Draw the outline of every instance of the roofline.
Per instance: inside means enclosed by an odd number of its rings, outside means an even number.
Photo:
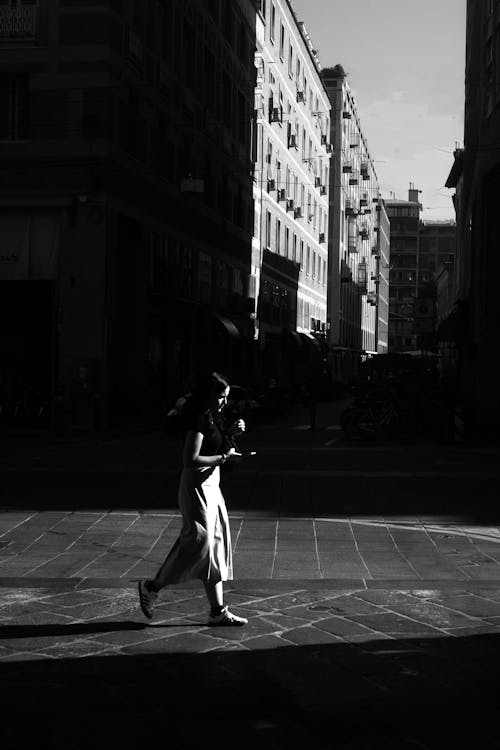
[[[287,5],[291,13],[293,20],[294,20],[305,47],[313,65],[313,66],[317,73],[322,86],[323,90],[329,102],[329,96],[322,78],[321,75],[321,68],[319,60],[315,60],[307,43],[305,39],[302,31],[299,25],[299,21],[290,1],[291,0],[286,0]]]

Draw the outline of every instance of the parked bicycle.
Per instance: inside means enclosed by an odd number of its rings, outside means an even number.
[[[341,421],[342,426],[348,439],[380,439],[387,438],[406,439],[416,436],[417,426],[414,411],[409,403],[395,397],[390,397],[383,400],[366,400],[350,406],[343,415]]]

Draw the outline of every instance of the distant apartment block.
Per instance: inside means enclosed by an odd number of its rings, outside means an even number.
[[[328,314],[329,340],[334,352],[334,369],[337,378],[345,380],[355,377],[360,363],[366,356],[386,351],[389,259],[389,226],[382,201],[376,172],[357,109],[355,100],[341,65],[322,70],[322,77],[332,105],[330,136],[333,151],[330,170]]]
[[[312,355],[318,348],[316,336],[326,336],[327,309],[328,229],[328,202],[330,175],[330,103],[320,75],[320,64],[304,24],[299,22],[288,0],[266,0],[259,3],[256,38],[257,50],[255,59],[257,82],[255,98],[256,120],[254,188],[255,218],[252,259],[252,278],[255,284],[256,312],[256,332],[263,354],[263,368],[269,376],[289,379],[295,359],[302,360],[304,372],[295,372],[296,377],[307,376],[306,356],[300,356],[296,347]]]

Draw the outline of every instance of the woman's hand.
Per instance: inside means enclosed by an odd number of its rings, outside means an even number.
[[[232,463],[241,461],[243,457],[241,452],[237,452],[235,448],[231,448],[226,452],[225,457],[226,455],[226,461]]]
[[[227,434],[232,437],[242,434],[245,431],[246,427],[245,423],[243,419],[239,419],[232,423],[227,430]]]

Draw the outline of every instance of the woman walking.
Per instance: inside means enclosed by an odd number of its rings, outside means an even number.
[[[159,591],[167,586],[195,579],[202,579],[210,607],[209,626],[241,626],[247,624],[247,620],[230,612],[223,602],[223,581],[232,580],[232,554],[229,521],[224,499],[220,489],[220,466],[227,462],[241,461],[242,455],[233,447],[225,449],[225,441],[245,431],[244,420],[236,420],[225,433],[222,427],[221,411],[226,404],[230,388],[229,383],[218,372],[213,372],[202,380],[192,394],[183,453],[183,468],[180,480],[178,500],[182,516],[182,527],[180,535],[154,579],[138,582],[140,606],[145,616],[151,620]]]

